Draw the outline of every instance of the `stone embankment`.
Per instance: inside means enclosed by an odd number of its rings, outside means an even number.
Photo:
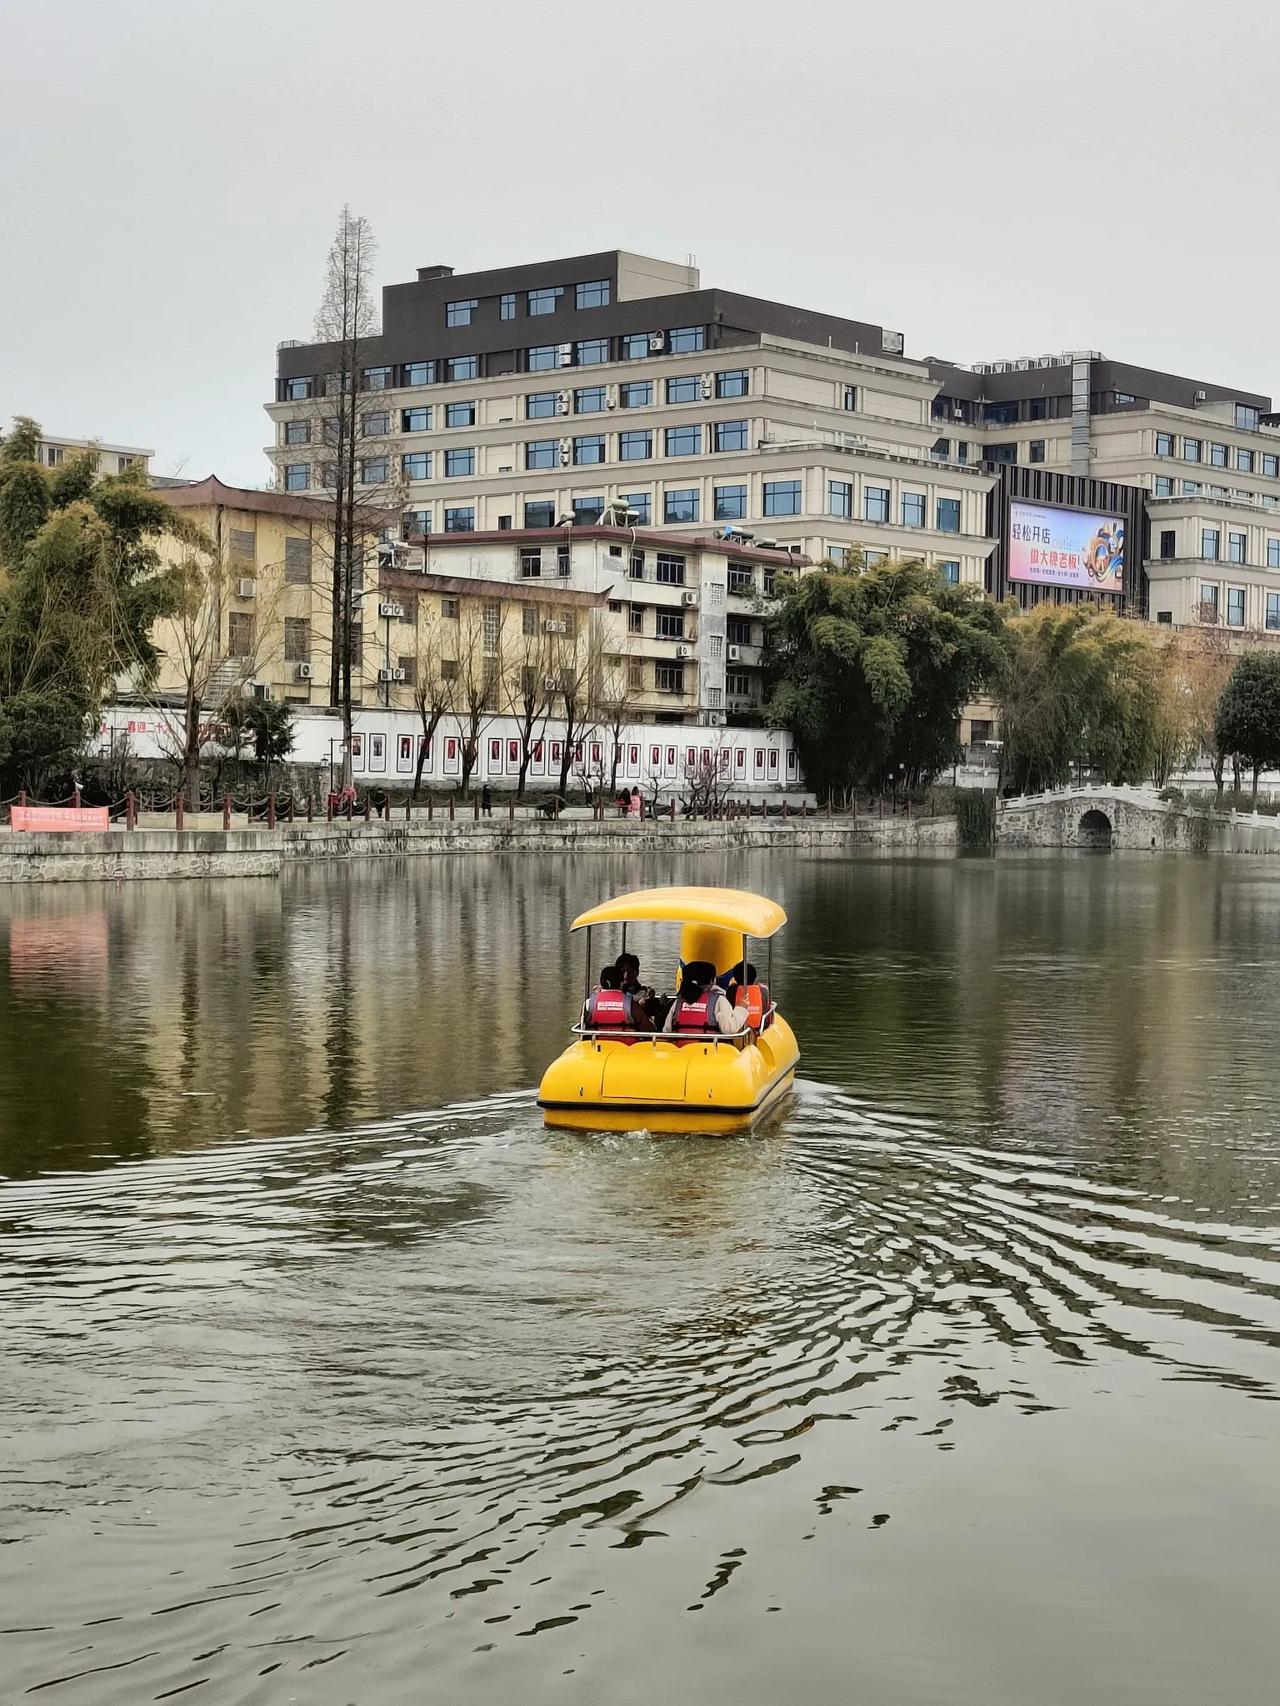
[[[492,818],[318,823],[228,831],[218,828],[114,830],[97,834],[9,833],[0,836],[0,883],[55,881],[113,881],[166,878],[277,877],[292,867],[376,858],[461,854],[620,853],[669,854],[725,851],[827,849],[849,853],[886,851],[953,852],[957,841],[953,818],[821,817],[719,821],[635,821],[619,818],[601,820],[566,815],[557,820]]]

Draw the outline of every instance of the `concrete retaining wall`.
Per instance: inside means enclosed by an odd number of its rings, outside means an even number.
[[[286,867],[339,860],[469,853],[617,852],[688,852],[766,849],[829,849],[846,852],[887,850],[952,851],[957,843],[953,819],[806,819],[717,822],[634,822],[622,819],[509,820],[499,815],[479,822],[417,819],[387,823],[295,825],[270,830],[113,831],[101,834],[0,834],[0,883],[222,877],[278,877]]]

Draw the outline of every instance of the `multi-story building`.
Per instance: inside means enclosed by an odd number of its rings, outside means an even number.
[[[154,451],[150,449],[113,444],[87,438],[68,438],[42,434],[37,449],[37,460],[46,467],[55,468],[70,459],[88,453],[96,456],[96,473],[100,476],[122,473],[128,468],[140,465],[148,474]]]
[[[360,382],[369,393],[367,482],[395,487],[406,535],[503,532],[597,522],[608,505],[632,510],[638,524],[677,534],[739,529],[798,548],[813,561],[913,555],[935,563],[946,576],[1022,602],[1095,598],[1169,624],[1217,621],[1248,631],[1280,630],[1280,425],[1266,395],[1108,360],[1092,350],[964,366],[932,358],[908,359],[900,332],[702,286],[696,269],[614,251],[464,275],[438,265],[384,291],[382,332],[368,342]],[[270,453],[280,487],[305,492],[324,487],[323,433],[313,426],[335,358],[322,344],[287,343],[280,347]],[[1055,511],[1073,537],[1091,520],[1114,548],[1110,561],[1086,571],[1079,551],[1034,544],[1050,520],[1036,510]],[[1031,550],[1014,549],[1028,528]]]
[[[441,266],[421,268],[417,280],[383,291],[383,331],[366,344],[360,382],[370,399],[361,421],[371,448],[360,469],[368,487],[398,490],[405,536],[518,530],[598,522],[606,508],[630,510],[637,524],[684,535],[736,528],[838,563],[855,547],[872,560],[894,553],[925,556],[951,579],[983,585],[992,544],[986,525],[994,476],[977,461],[938,456],[932,402],[939,388],[926,363],[904,359],[900,333],[698,285],[696,270],[616,251],[463,276]],[[271,455],[280,488],[305,494],[326,485],[324,395],[334,382],[335,351],[321,344],[286,343],[279,350]]]

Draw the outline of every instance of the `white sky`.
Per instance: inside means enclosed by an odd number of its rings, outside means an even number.
[[[908,353],[968,361],[1078,347],[1267,393],[1280,390],[1280,359],[1272,336],[1277,248],[1274,111],[1280,7],[1249,0],[1209,8],[1183,0],[841,0],[520,0],[0,0],[0,420],[30,412],[50,431],[155,447],[155,470],[262,485],[276,340],[310,335],[327,245],[343,199],[371,220],[380,245],[379,283],[400,282],[433,261],[464,270],[615,247],[699,262],[704,282],[902,329]]]

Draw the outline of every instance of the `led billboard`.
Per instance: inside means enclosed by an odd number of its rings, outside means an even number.
[[[1009,535],[1009,580],[1047,584],[1118,594],[1123,590],[1125,523],[1119,517],[1073,509],[1039,505],[1013,499],[1010,506]]]

